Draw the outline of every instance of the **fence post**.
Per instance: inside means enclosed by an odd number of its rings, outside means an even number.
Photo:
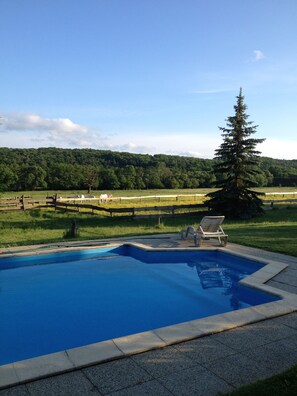
[[[56,212],[57,208],[57,194],[54,194],[53,197],[53,202],[55,210]]]
[[[25,210],[25,208],[24,195],[22,195],[20,199],[21,210]]]

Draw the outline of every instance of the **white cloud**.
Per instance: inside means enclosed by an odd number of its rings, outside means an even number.
[[[196,133],[191,132],[171,133],[154,133],[142,132],[134,135],[120,134],[110,137],[106,137],[104,141],[95,146],[99,149],[107,149],[115,151],[124,151],[133,153],[152,154],[159,154],[176,155],[203,158],[213,158],[215,151],[222,144],[222,139],[219,133],[201,133],[197,131]],[[290,139],[288,140],[280,140],[267,138],[263,143],[257,146],[257,150],[261,151],[261,156],[265,156],[280,159],[297,159],[296,149],[297,147],[297,140]]]
[[[259,151],[261,151],[261,155],[278,159],[297,159],[297,140],[283,140],[273,139],[267,138],[263,143],[258,146]]]
[[[1,146],[21,148],[55,147],[66,148],[89,148],[147,154],[161,154],[191,156],[212,158],[215,149],[219,144],[219,138],[212,138],[210,134],[196,132],[192,132],[137,130],[133,132],[122,132],[105,134],[97,132],[88,127],[77,124],[66,118],[56,119],[44,118],[36,114],[17,114],[13,114],[5,115],[3,124],[0,126],[1,136]]]
[[[88,127],[75,123],[68,118],[46,118],[34,113],[9,113],[3,115],[0,130],[2,134],[9,134],[8,141],[11,141],[11,137],[14,136],[15,144],[25,144],[25,147],[45,146],[70,147],[81,146],[85,147],[92,143],[88,136],[90,134],[90,130]]]
[[[88,129],[87,127],[76,124],[67,118],[45,118],[37,114],[15,113],[11,113],[3,116],[2,127],[2,131],[29,131],[50,132],[75,133],[87,133]]]
[[[257,61],[261,60],[265,58],[265,56],[262,51],[258,50],[255,50],[253,51],[254,55],[254,60]]]
[[[222,139],[218,131],[190,131],[136,130],[132,132],[100,133],[88,127],[75,123],[67,118],[44,118],[36,114],[14,114],[2,116],[2,126],[0,123],[1,141],[1,147],[29,148],[48,147],[73,148],[89,148],[145,154],[163,154],[189,156],[203,158],[213,158],[215,150],[220,146]],[[292,139],[280,140],[267,138],[264,142],[257,147],[263,156],[281,159],[297,159],[296,151],[297,141]]]
[[[182,132],[178,133],[162,132],[138,131],[137,133],[131,134],[118,134],[107,138],[108,144],[103,145],[101,144],[99,148],[108,149],[116,151],[126,151],[134,153],[151,154],[160,154],[177,155],[209,158],[213,158],[215,149],[220,145],[220,136],[212,136],[211,134],[195,132]]]

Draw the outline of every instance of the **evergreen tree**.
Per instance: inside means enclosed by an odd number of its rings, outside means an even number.
[[[222,214],[230,218],[249,218],[262,213],[262,202],[251,188],[255,187],[254,177],[261,172],[258,163],[258,155],[261,153],[255,150],[256,145],[266,139],[257,139],[249,137],[256,132],[257,126],[253,125],[253,122],[249,121],[246,112],[247,107],[244,102],[244,98],[241,87],[236,104],[234,107],[235,115],[227,118],[226,123],[226,127],[218,127],[222,132],[223,142],[218,150],[216,150],[216,158],[215,173],[220,175],[219,180],[215,184],[220,189],[208,195],[210,199],[207,203],[210,210],[218,214]]]

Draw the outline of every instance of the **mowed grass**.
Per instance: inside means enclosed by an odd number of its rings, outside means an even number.
[[[58,242],[65,240],[63,236],[70,227],[74,219],[79,229],[79,240],[98,239],[104,238],[163,233],[176,233],[189,225],[197,225],[205,213],[179,218],[164,218],[160,225],[157,219],[134,220],[129,218],[109,217],[107,213],[92,215],[88,213],[69,213],[56,212],[50,208],[24,211],[6,212],[0,212],[0,247],[9,247],[22,245]],[[224,221],[224,229],[229,235],[230,241],[241,244],[287,254],[297,256],[296,236],[297,232],[297,211],[292,204],[290,209],[279,209],[275,204],[275,209],[266,211],[264,215],[248,221]],[[160,199],[152,199],[113,201],[103,206],[110,207],[136,207],[203,203],[204,197],[179,197],[178,200],[164,197]],[[185,189],[183,190],[142,190],[112,191],[113,197],[151,196],[189,194],[207,194],[211,189]],[[24,195],[39,198],[54,194],[54,192],[36,191],[38,192],[26,191],[16,193],[6,193],[1,195],[8,197]],[[86,194],[86,191],[56,191],[57,195],[65,197],[73,195]],[[295,192],[296,188],[267,188],[261,190],[268,192]],[[107,191],[93,191],[92,195],[99,196]]]
[[[78,195],[90,195],[98,197],[102,194],[112,194],[114,198],[121,197],[128,197],[151,196],[173,195],[194,194],[206,194],[216,189],[213,188],[199,188],[195,189],[169,189],[125,190],[92,190],[90,194],[85,190],[71,190],[39,191],[41,190],[33,191],[5,192],[0,193],[2,198],[6,198],[19,197],[23,195],[32,197],[36,199],[45,199],[46,196],[52,196],[56,194],[64,198],[66,197]],[[256,191],[268,194],[285,192],[286,194],[291,193],[292,197],[296,197],[297,187],[265,187],[261,188],[255,188]],[[287,196],[273,196],[269,195],[268,198],[278,199],[282,199]],[[265,200],[267,198],[261,197]]]
[[[29,196],[35,199],[45,199],[46,196],[51,196],[56,195],[63,198],[80,195],[100,197],[101,194],[112,194],[113,198],[124,197],[158,196],[171,195],[181,195],[206,194],[210,192],[216,190],[211,188],[198,188],[196,189],[168,189],[126,190],[93,190],[89,193],[85,190],[68,190],[46,191],[29,191],[9,192],[5,192],[1,193],[1,198],[9,198],[25,196]]]
[[[282,209],[275,209],[266,211],[264,215],[250,220],[242,221],[226,221],[224,228],[225,232],[230,235],[230,241],[236,243],[249,246],[290,255],[297,256],[297,207],[290,207]]]
[[[96,239],[115,237],[151,234],[169,232],[178,232],[180,228],[187,225],[187,219],[170,219],[164,224],[159,225],[157,219],[133,220],[132,218],[108,217],[80,213],[61,213],[50,210],[35,209],[30,211],[4,212],[0,213],[0,247],[8,247],[22,245],[47,243],[56,242],[64,240],[63,236],[66,230],[70,228],[73,221],[75,221],[79,229],[79,240]]]
[[[189,225],[198,225],[205,212],[192,216],[177,218],[163,218],[160,225],[157,218],[132,220],[132,218],[109,217],[80,213],[63,213],[48,209],[35,209],[30,211],[0,212],[0,247],[7,247],[34,244],[51,243],[65,241],[63,235],[71,226],[72,221],[75,221],[79,229],[79,237],[75,240],[88,240],[117,237],[163,233],[177,233]],[[297,256],[297,246],[296,242],[297,230],[297,210],[294,206],[290,208],[267,210],[264,215],[250,220],[240,221],[225,220],[223,229],[228,233],[230,242],[260,248],[271,251]]]

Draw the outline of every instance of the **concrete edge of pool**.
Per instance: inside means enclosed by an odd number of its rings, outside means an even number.
[[[225,248],[223,249],[228,253],[263,263],[264,267],[241,281],[242,284],[279,296],[281,300],[239,310],[156,329],[136,334],[84,346],[0,366],[0,389],[47,377],[53,375],[116,359],[185,341],[235,328],[241,326],[297,311],[297,295],[267,285],[264,283],[289,266],[281,261],[274,261],[257,257],[253,255],[241,254]],[[173,251],[193,250],[193,248],[154,248],[138,243],[127,243],[145,250],[160,251],[168,250]],[[100,246],[67,248],[66,251],[104,247]],[[118,243],[111,243],[103,246],[118,246]],[[217,248],[203,248],[203,250],[220,250]],[[6,256],[18,256],[22,254],[8,254]],[[44,254],[48,252],[44,250],[36,254]],[[65,251],[65,249],[58,249],[55,251]]]

